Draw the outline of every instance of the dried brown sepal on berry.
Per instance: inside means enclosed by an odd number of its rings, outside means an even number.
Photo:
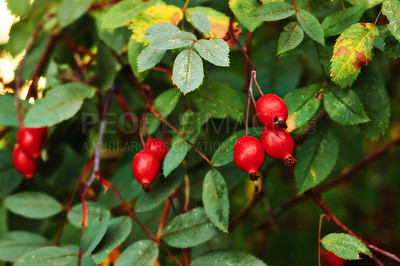
[[[151,192],[150,185],[149,183],[143,183],[142,186],[144,192],[147,193]]]
[[[256,172],[252,172],[248,174],[250,175],[249,176],[250,180],[255,181],[257,181],[260,177],[260,175]]]
[[[293,167],[297,164],[297,160],[291,155],[289,156],[288,156],[283,160],[285,161],[283,161],[286,167]]]

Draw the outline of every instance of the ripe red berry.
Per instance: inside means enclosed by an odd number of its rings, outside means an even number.
[[[163,161],[168,151],[168,147],[166,145],[162,140],[153,138],[148,138],[145,144],[144,149],[152,152],[158,157],[160,162],[164,162]]]
[[[234,149],[234,160],[236,165],[242,170],[248,173],[251,180],[256,180],[260,177],[257,173],[258,169],[260,168],[264,161],[265,155],[263,147],[260,141],[256,138],[252,136],[245,136],[238,139],[235,144]]]
[[[17,142],[22,150],[34,158],[38,157],[40,155],[42,146],[44,141],[47,134],[47,129],[46,127],[42,127],[40,128],[20,128],[17,133]]]
[[[146,150],[142,150],[136,154],[133,160],[132,164],[132,168],[133,174],[137,181],[142,184],[143,189],[146,193],[150,191],[150,184],[154,181],[157,176],[159,168],[159,160],[156,154],[150,151]]]
[[[293,139],[289,133],[284,129],[277,128],[275,129],[269,129],[265,127],[260,134],[260,138],[265,151],[271,158],[278,160],[283,160],[286,166],[293,167],[297,163],[296,159],[292,155],[294,147],[294,143]]]
[[[288,114],[288,110],[286,105],[284,101],[278,96],[274,94],[265,94],[257,101],[256,106],[256,112],[258,117],[261,122],[269,128],[275,128],[277,125],[281,128],[287,128],[285,121],[287,120]]]
[[[345,265],[346,261],[343,259],[335,255],[334,253],[324,249],[322,253],[322,258],[324,262],[324,265],[329,266],[341,266]]]
[[[32,178],[38,169],[38,166],[35,160],[30,156],[22,150],[19,144],[16,144],[14,147],[12,158],[13,163],[16,170],[23,175],[28,179]]]

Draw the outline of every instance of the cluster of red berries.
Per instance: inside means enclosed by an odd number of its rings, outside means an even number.
[[[152,138],[148,138],[144,146],[144,149],[137,153],[134,158],[132,162],[132,168],[133,174],[136,179],[142,185],[144,192],[150,192],[150,185],[157,177],[160,166],[161,166],[168,151],[167,145],[161,140]]]
[[[23,175],[28,179],[32,178],[37,171],[39,167],[39,159],[41,152],[42,147],[47,134],[47,127],[42,127],[40,128],[20,128],[17,133],[17,142],[14,147],[12,158],[14,166],[17,171]]]
[[[257,180],[260,176],[256,173],[263,163],[265,155],[264,156],[264,151],[272,158],[276,160],[283,160],[286,166],[293,167],[297,161],[292,155],[294,147],[294,142],[292,137],[286,130],[287,126],[285,122],[288,116],[288,110],[286,104],[279,96],[272,94],[265,94],[256,102],[256,112],[259,119],[263,124],[263,128],[260,135],[261,142],[257,138],[250,136],[246,136],[239,138],[235,144],[234,151],[234,160],[237,166],[242,170],[247,172],[251,180]]]

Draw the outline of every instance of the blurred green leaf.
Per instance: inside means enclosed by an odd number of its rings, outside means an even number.
[[[157,245],[154,241],[150,240],[140,240],[131,245],[124,250],[121,254],[116,262],[115,266],[136,265],[144,266],[147,265],[154,265],[158,257],[159,253],[159,249]]]
[[[270,3],[267,3],[258,7],[251,13],[251,18],[256,19],[264,21],[274,21],[283,19],[295,14],[295,10],[293,5],[281,2],[274,2]]]
[[[357,5],[350,7],[343,11],[343,10],[338,11],[332,14],[327,17],[322,21],[321,25],[324,31],[325,36],[329,36],[340,35],[343,31],[359,21],[365,10],[365,6],[363,4]]]
[[[361,259],[359,256],[359,252],[372,257],[372,255],[369,249],[360,240],[353,236],[343,233],[331,233],[322,238],[321,242],[325,249],[332,252],[337,256],[344,259],[349,260],[357,260]]]
[[[235,16],[239,21],[242,24],[250,31],[252,32],[258,27],[263,23],[260,21],[254,20],[251,16],[251,14],[255,8],[256,8],[260,5],[258,1],[256,0],[229,0],[229,6],[230,8],[233,12]]]
[[[9,193],[11,192],[19,186],[23,180],[23,179],[22,175],[17,172],[14,167],[12,161],[12,152],[4,150],[0,150],[0,198],[1,198],[5,196]],[[1,107],[1,102],[0,105]]]
[[[17,259],[14,266],[33,266],[54,265],[72,265],[77,264],[77,260],[78,258],[76,253],[69,249],[54,246],[44,247],[32,251],[25,254]]]
[[[147,71],[145,72],[139,72],[137,61],[137,59],[141,52],[145,47],[144,44],[137,42],[133,39],[132,38],[129,40],[128,47],[128,57],[129,63],[133,73],[137,79],[141,82],[144,80],[148,73]]]
[[[204,73],[202,60],[196,52],[192,50],[184,50],[179,53],[174,62],[172,79],[175,85],[180,89],[183,94],[190,92],[196,89],[200,86],[203,81]]]
[[[72,23],[79,18],[85,13],[86,13],[92,1],[88,0],[62,0],[62,1],[57,11],[57,15],[59,22],[60,26],[64,28],[65,27]]]
[[[201,266],[206,265],[213,266],[226,265],[245,266],[249,265],[256,266],[267,266],[264,262],[252,255],[242,252],[238,251],[222,250],[215,250],[204,254],[196,258],[191,264],[193,266]]]
[[[114,81],[116,75],[116,71],[117,63],[110,49],[106,47],[103,43],[99,42],[97,47],[98,49],[96,58],[97,62],[96,77],[96,82],[103,91],[105,91],[110,88]]]
[[[195,208],[185,213],[178,215],[171,221],[168,224],[163,231],[162,236],[164,241],[169,245],[174,247],[183,248],[191,247],[196,246],[209,240],[214,236],[217,232],[216,228],[212,225],[203,208]]]
[[[110,212],[107,210],[102,212],[102,214],[90,220],[81,237],[80,244],[82,255],[84,257],[88,256],[98,245],[102,239],[106,232],[110,219]]]
[[[381,3],[382,3],[383,0],[346,0],[350,3],[355,6],[364,4],[367,9],[372,8],[372,7]]]
[[[75,205],[70,209],[70,210],[67,217],[70,223],[77,227],[81,228],[82,218],[82,205],[83,204],[79,203]],[[108,209],[101,204],[96,202],[87,202],[88,214],[88,222],[90,223],[93,219],[97,219],[98,217],[102,215],[103,212],[107,210]]]
[[[8,10],[10,10],[13,15],[18,16],[24,17],[28,12],[30,8],[30,5],[31,1],[29,0],[6,0]]]

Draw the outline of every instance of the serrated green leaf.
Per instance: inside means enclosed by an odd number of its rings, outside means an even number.
[[[75,226],[81,228],[82,220],[82,205],[83,204],[79,203],[72,207],[68,213],[67,217],[69,222]],[[87,202],[88,214],[88,223],[89,223],[94,219],[98,218],[103,212],[107,210],[107,208],[101,204],[100,204],[96,202]]]
[[[23,176],[16,171],[12,161],[12,153],[11,151],[1,150],[0,153],[0,198],[4,197],[5,196],[9,193],[11,192],[19,186],[23,180]]]
[[[297,89],[294,90],[285,96],[284,100],[288,108],[289,115],[286,122],[288,127],[287,129],[289,132],[302,126],[313,116],[318,109],[320,105],[321,101],[316,98],[316,93],[320,90],[322,86],[318,84],[314,84],[308,86]]]
[[[110,88],[114,81],[116,74],[116,70],[117,64],[116,60],[108,47],[104,43],[99,43],[97,47],[98,49],[96,59],[97,63],[96,70],[96,85],[105,92],[109,87]]]
[[[164,160],[163,167],[163,175],[166,177],[181,164],[190,149],[190,145],[184,141],[181,137],[177,136],[176,141],[173,141],[171,147],[168,152]]]
[[[179,186],[183,180],[185,175],[186,167],[180,166],[179,168],[172,172],[168,178],[158,177],[151,185],[151,192],[147,193],[142,193],[136,202],[135,209],[137,213],[150,211],[154,209],[164,202]]]
[[[198,11],[192,13],[192,19],[195,26],[198,30],[207,36],[209,36],[211,33],[211,22],[208,18],[207,16],[200,12],[196,12]]]
[[[310,13],[305,10],[299,9],[297,13],[297,19],[301,27],[308,36],[319,43],[324,46],[325,44],[324,37],[324,33],[322,28],[321,25],[316,17]]]
[[[340,35],[343,31],[359,21],[365,10],[365,6],[361,4],[357,5],[348,8],[344,11],[341,10],[334,13],[325,18],[322,22],[321,25],[323,29],[325,36],[329,36]]]
[[[23,255],[29,252],[37,249],[44,246],[49,245],[49,241],[41,235],[35,233],[24,231],[11,231],[13,232],[8,232],[0,235],[0,260],[5,261],[14,261]]]
[[[243,121],[245,109],[245,106],[239,94],[228,86],[222,83],[209,81],[205,81],[200,87],[199,89],[195,91],[188,95],[189,99],[193,104],[200,112],[211,114],[214,118],[224,119],[227,115],[237,121]]]
[[[4,204],[8,210],[16,214],[33,219],[42,219],[46,218],[51,217],[62,211],[62,205],[55,199],[51,196],[47,194],[40,192],[19,192],[19,193],[11,195],[5,198]]]
[[[270,3],[267,3],[255,9],[251,14],[251,18],[264,21],[274,21],[283,19],[295,14],[295,10],[293,5],[281,2],[274,2]]]
[[[159,34],[167,32],[176,32],[181,30],[176,26],[170,23],[165,22],[161,22],[151,26],[145,31],[145,38],[146,38],[151,41]]]
[[[167,117],[175,108],[178,102],[181,95],[180,91],[178,89],[174,88],[172,89],[166,90],[166,91],[162,93],[155,99],[153,104],[158,113],[164,118],[168,118]],[[149,112],[146,116],[146,129],[148,133],[149,134],[153,134],[157,129],[161,123],[161,122],[154,114],[150,113]]]
[[[110,212],[106,209],[102,214],[95,218],[89,221],[87,226],[84,231],[80,241],[80,246],[83,258],[87,256],[95,249],[102,239],[106,232],[110,219]]]
[[[236,132],[233,134],[223,142],[222,143],[214,153],[211,160],[214,166],[220,167],[230,163],[234,161],[233,160],[234,145],[239,138],[245,135],[245,130],[241,130],[241,131]],[[262,129],[261,127],[252,127],[248,129],[248,135],[250,136],[259,137]]]
[[[368,70],[364,73],[362,73],[360,77],[353,87],[365,109],[366,113],[370,119],[370,121],[359,125],[363,133],[368,139],[372,140],[376,140],[383,134],[384,134],[389,125],[390,111],[390,105],[389,98],[382,80],[374,71],[369,70],[365,69]]]
[[[203,81],[204,74],[203,65],[202,59],[200,57],[195,51],[191,50],[185,50],[180,52],[176,58],[174,62],[172,79],[175,85],[180,89],[183,94],[185,94],[194,90],[200,86]]]
[[[289,22],[284,28],[282,32],[279,37],[278,44],[278,55],[285,52],[292,50],[298,46],[302,41],[304,37],[304,33],[300,26],[295,22]]]
[[[194,47],[197,51],[201,57],[213,64],[219,66],[229,66],[229,47],[227,43],[223,40],[218,38],[214,38],[210,39],[202,39],[197,41],[194,45]]]
[[[140,240],[131,245],[124,250],[121,254],[116,262],[115,266],[135,265],[140,266],[153,266],[158,257],[159,249],[157,245],[154,241],[150,240]]]
[[[172,32],[173,31],[168,31],[166,32],[157,34],[152,40],[150,43],[150,47],[156,49],[160,49],[164,50],[180,48],[190,46],[194,43],[197,39],[195,35],[189,32],[182,31],[178,31]]]
[[[343,233],[331,233],[322,238],[321,242],[325,249],[333,253],[337,256],[347,260],[360,260],[359,253],[362,253],[371,257],[372,255],[369,249],[360,240],[353,236]]]
[[[31,0],[8,0],[6,1],[8,10],[10,10],[12,14],[16,15],[14,16],[19,16],[23,17],[29,12]]]
[[[331,64],[330,75],[333,81],[337,83],[341,81],[347,81],[343,84],[343,82],[339,85],[351,85],[358,75],[361,67],[369,62],[373,56],[371,51],[374,39],[379,33],[378,29],[371,23],[359,23],[353,25],[342,33],[336,41],[334,48],[333,55],[331,59]]]
[[[228,192],[225,180],[219,171],[215,169],[211,169],[206,175],[203,184],[202,199],[205,211],[210,220],[217,228],[226,233],[228,233],[229,217],[229,203]]]
[[[108,227],[106,232],[103,238],[99,244],[93,252],[92,257],[93,261],[97,264],[99,264],[104,261],[113,250],[117,247],[127,238],[131,231],[132,227],[132,221],[130,217],[125,217],[121,216],[123,217],[118,217],[111,220]]]
[[[382,5],[382,13],[388,18],[389,22],[388,26],[387,27],[395,38],[400,42],[400,2],[397,0],[385,0]]]
[[[140,54],[137,58],[138,70],[140,72],[142,72],[153,67],[158,63],[159,63],[164,56],[166,52],[166,50],[161,50],[155,49],[151,47],[146,47]]]
[[[137,59],[141,52],[145,48],[144,44],[137,42],[134,39],[130,39],[128,45],[128,57],[129,63],[133,73],[138,80],[142,82],[144,80],[148,73],[148,71],[143,72],[139,72],[137,61]]]
[[[301,194],[309,189],[314,187],[326,179],[328,175],[332,170],[336,163],[339,148],[339,144],[332,128],[326,125],[322,125],[316,129],[316,133],[309,136],[301,147],[297,154],[297,158],[301,158],[296,165],[294,172],[297,190],[297,195]]]
[[[196,246],[209,240],[217,234],[217,229],[212,225],[203,208],[195,208],[185,213],[178,215],[171,221],[167,225],[162,234],[163,240],[169,245],[174,247],[183,248],[191,247]]]
[[[324,88],[324,105],[327,112],[330,117],[335,121],[341,124],[346,125],[351,125],[363,123],[370,121],[368,117],[364,110],[363,106],[356,94],[353,90],[347,90],[341,89],[334,85],[330,85]]]
[[[43,247],[32,251],[25,254],[17,259],[14,266],[33,266],[54,265],[61,266],[72,265],[76,265],[78,260],[77,254],[73,251],[69,249],[53,246]]]
[[[57,10],[57,17],[59,21],[59,25],[64,28],[78,19],[85,13],[86,13],[92,1],[88,0],[62,0],[61,4]]]
[[[95,88],[91,86],[81,83],[69,83],[56,86],[48,91],[46,95],[43,99],[37,100],[35,104],[30,108],[24,120],[25,127],[45,127],[54,125],[70,118],[78,112],[86,98],[92,98],[95,93]]]
[[[256,0],[229,0],[229,6],[230,8],[233,12],[235,16],[239,21],[242,24],[250,31],[252,32],[253,31],[263,23],[260,21],[254,20],[254,19],[250,17],[252,12],[256,8],[260,5],[258,1]]]
[[[191,264],[193,266],[201,266],[205,265],[210,266],[230,265],[241,266],[246,266],[250,265],[255,266],[267,266],[264,262],[252,255],[242,252],[238,251],[222,250],[214,250],[201,255],[194,260]]]

